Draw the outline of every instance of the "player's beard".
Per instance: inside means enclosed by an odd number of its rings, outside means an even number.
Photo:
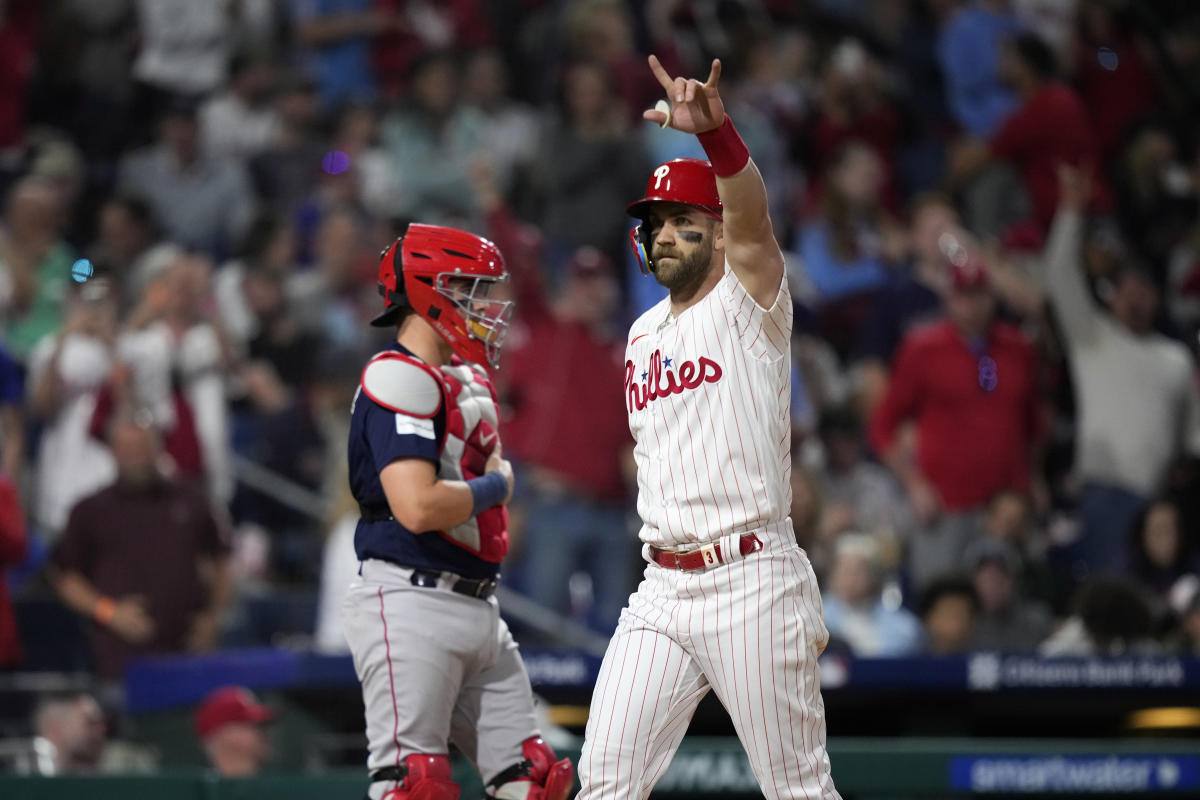
[[[695,250],[686,254],[674,248],[658,250],[653,256],[655,267],[654,276],[659,283],[674,294],[687,294],[699,286],[708,274],[713,254],[713,241],[710,234],[706,234]],[[664,263],[662,258],[671,258]]]

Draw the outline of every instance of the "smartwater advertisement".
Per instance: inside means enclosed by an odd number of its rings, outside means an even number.
[[[951,759],[950,782],[952,789],[984,793],[1025,793],[1064,792],[1113,794],[1187,791],[1200,788],[1200,756],[1139,754],[1065,755],[1043,756],[1024,755],[958,756]]]

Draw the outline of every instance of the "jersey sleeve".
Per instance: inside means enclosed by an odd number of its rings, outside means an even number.
[[[776,360],[789,354],[793,317],[793,309],[785,272],[771,308],[764,308],[759,305],[741,283],[736,274],[727,264],[725,275],[717,286],[727,314],[743,345],[755,358],[766,360]]]
[[[402,412],[388,410],[368,399],[368,405],[365,421],[366,436],[376,471],[381,471],[392,462],[404,458],[418,458],[428,460],[436,466],[440,463],[440,452],[437,422],[445,417],[441,411],[435,418],[422,418]]]

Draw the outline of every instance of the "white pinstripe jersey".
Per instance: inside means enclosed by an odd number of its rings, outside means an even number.
[[[643,523],[639,538],[654,545],[672,548],[715,541],[724,534],[743,532],[784,520],[790,511],[790,343],[792,307],[785,277],[771,309],[763,309],[754,301],[727,263],[724,276],[709,294],[674,318],[668,297],[641,316],[632,326],[626,351],[625,397],[638,472],[638,511]]]

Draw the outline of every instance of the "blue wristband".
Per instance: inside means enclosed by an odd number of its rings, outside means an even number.
[[[480,477],[469,480],[467,484],[473,494],[473,502],[472,517],[480,513],[503,502],[508,494],[509,487],[506,478],[498,471],[492,471]]]

